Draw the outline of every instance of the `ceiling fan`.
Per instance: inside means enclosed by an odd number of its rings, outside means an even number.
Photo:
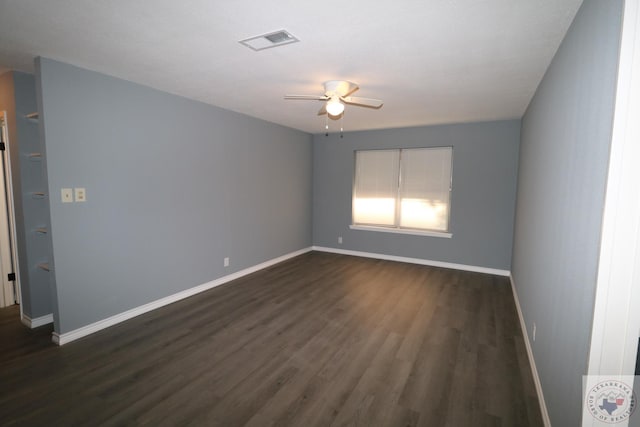
[[[345,104],[379,109],[383,104],[382,100],[367,98],[349,96],[360,88],[356,83],[346,81],[332,80],[324,83],[325,93],[319,96],[313,95],[285,95],[285,99],[302,100],[313,100],[326,101],[318,112],[318,115],[328,114],[331,117],[338,117],[344,112]]]

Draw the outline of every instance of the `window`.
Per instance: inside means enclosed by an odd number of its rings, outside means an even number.
[[[355,151],[355,170],[353,196],[353,227],[375,227],[383,231],[409,232],[413,230],[447,233],[449,228],[450,195],[451,189],[452,147]]]

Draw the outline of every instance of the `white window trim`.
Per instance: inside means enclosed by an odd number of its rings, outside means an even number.
[[[380,232],[389,233],[404,234],[426,236],[444,238],[452,238],[452,233],[448,232],[444,232],[427,230],[410,229],[402,228],[397,228],[382,226],[378,227],[374,226],[354,225],[350,225],[349,228],[354,230],[358,230]]]

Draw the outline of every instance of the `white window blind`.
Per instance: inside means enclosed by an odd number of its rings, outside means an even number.
[[[362,225],[447,232],[448,228],[450,203],[452,160],[452,147],[447,147],[414,149],[356,151],[356,161],[353,198],[353,225]]]
[[[360,224],[392,226],[395,224],[396,210],[396,201],[398,188],[399,150],[374,150],[372,151],[356,151],[355,196],[353,206],[353,214],[354,222]]]

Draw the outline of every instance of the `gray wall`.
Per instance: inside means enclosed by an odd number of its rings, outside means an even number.
[[[520,120],[432,126],[346,133],[342,139],[336,134],[314,136],[314,160],[313,239],[314,245],[351,250],[500,269],[510,269],[516,185]],[[427,147],[432,146],[453,146],[453,183],[450,226],[452,239],[424,236],[386,233],[350,229],[354,150],[365,149],[413,147]],[[343,236],[343,245],[338,245],[338,236]]]
[[[37,63],[47,160],[54,262],[57,332],[64,333],[107,317],[311,245],[311,135],[48,59],[42,58]],[[61,203],[60,193],[62,187],[86,187],[87,203]],[[230,256],[231,266],[224,269],[222,259]]]
[[[11,71],[0,76],[0,110],[6,110],[8,119],[14,205],[17,234],[17,251],[19,260],[22,307],[23,313],[33,319],[52,313],[51,300],[51,293],[48,274],[36,267],[48,251],[47,237],[34,232],[35,228],[46,224],[43,218],[47,218],[47,200],[35,200],[30,196],[33,191],[44,191],[41,164],[30,160],[29,153],[41,151],[38,123],[26,118],[26,115],[37,111],[34,75]]]
[[[540,85],[523,118],[512,274],[530,335],[534,321],[537,326],[536,341],[531,344],[553,426],[580,425],[582,375],[586,373],[593,309],[602,215],[610,143],[621,21],[622,1],[585,0]]]

